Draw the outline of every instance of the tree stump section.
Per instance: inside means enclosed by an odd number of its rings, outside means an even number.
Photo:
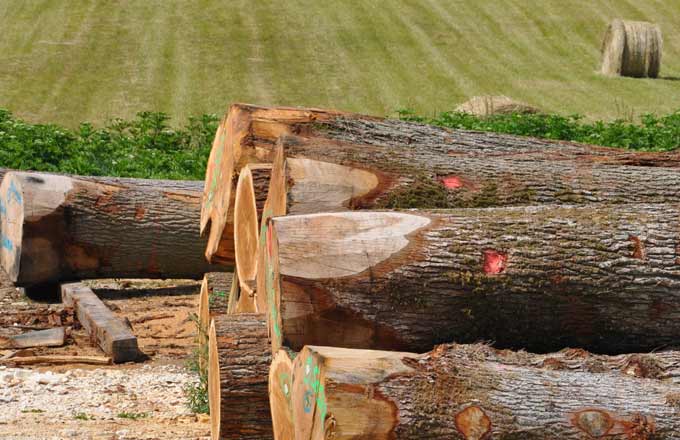
[[[265,315],[249,314],[219,315],[213,318],[209,332],[209,348],[208,381],[212,439],[250,439],[257,440],[273,438],[267,383],[271,354],[268,338]]]
[[[680,205],[550,206],[439,211],[377,212],[352,212],[279,217],[269,221],[264,275],[268,297],[273,351],[284,345],[298,352],[305,345],[317,345],[425,352],[437,343],[492,341],[499,347],[548,352],[571,346],[609,354],[651,350],[676,344],[680,337],[679,256]]]
[[[680,153],[641,153],[609,148],[492,133],[465,131],[326,110],[279,108],[264,108],[235,103],[231,108],[217,135],[208,165],[202,216],[202,231],[210,224],[209,255],[222,253],[219,237],[233,233],[225,226],[233,211],[233,175],[248,163],[272,163],[278,139],[286,145],[286,156],[301,160],[292,168],[323,171],[321,176],[292,174],[295,183],[291,189],[310,193],[311,184],[318,178],[322,184],[329,178],[357,179],[362,185],[371,184],[344,203],[350,208],[444,208],[547,204],[583,204],[595,202],[648,202],[661,203],[679,200],[673,185],[679,174]],[[321,162],[345,166],[342,172],[325,172],[332,166]],[[299,206],[314,205],[314,201],[299,198],[296,202]],[[356,182],[343,182],[347,189]],[[317,195],[329,196],[321,191]]]
[[[294,360],[292,404],[296,439],[404,439],[445,438],[469,440],[494,439],[549,439],[620,438],[647,440],[676,438],[680,428],[678,413],[679,384],[655,379],[638,379],[619,372],[597,373],[556,369],[525,353],[525,360],[508,363],[478,346],[445,345],[423,355],[406,353],[307,346]]]
[[[200,206],[200,192],[159,188],[145,183],[138,187],[50,174],[11,172],[6,174],[0,189],[2,203],[2,245],[0,251],[0,261],[12,281],[20,287],[92,278],[188,278],[199,279],[206,272],[222,270],[205,262],[203,255],[205,241],[201,240],[196,229]]]

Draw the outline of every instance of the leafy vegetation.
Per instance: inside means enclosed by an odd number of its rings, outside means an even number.
[[[157,112],[142,112],[130,121],[116,119],[98,129],[89,123],[82,123],[75,131],[57,125],[31,124],[14,117],[9,111],[0,109],[0,167],[90,175],[177,179],[203,179],[211,145],[217,127],[218,119],[215,115],[205,115],[189,118],[185,125],[178,129],[172,128],[169,123],[169,115]]]
[[[646,114],[641,117],[639,123],[618,119],[610,122],[604,121],[589,122],[579,115],[564,116],[553,114],[521,114],[495,115],[482,118],[468,114],[456,112],[444,112],[432,118],[421,117],[409,110],[402,110],[398,112],[401,119],[460,129],[487,131],[578,142],[643,151],[668,151],[680,147],[680,110],[664,116],[657,116],[653,114]]]
[[[148,413],[123,412],[121,412],[117,414],[118,419],[119,418],[134,420],[137,420],[148,417]]]
[[[208,381],[207,368],[201,368],[201,365],[207,365],[208,359],[208,349],[207,345],[202,348],[197,347],[193,350],[192,354],[187,360],[186,364],[187,368],[198,376],[198,381],[190,383],[185,386],[184,391],[189,409],[196,414],[209,414],[208,387]],[[195,324],[199,333],[204,334],[207,330],[202,328],[197,315],[193,314],[189,317]]]
[[[95,419],[94,416],[89,415],[83,412],[79,412],[73,414],[74,419],[86,421],[93,420]]]

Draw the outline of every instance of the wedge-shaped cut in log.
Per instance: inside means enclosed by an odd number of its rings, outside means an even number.
[[[392,207],[397,208],[445,208],[567,203],[580,204],[595,202],[665,202],[679,200],[674,185],[680,171],[668,169],[680,167],[680,153],[642,153],[608,148],[500,134],[465,131],[327,110],[255,107],[236,103],[231,108],[216,137],[208,164],[201,222],[203,232],[211,225],[207,256],[223,253],[220,237],[234,233],[227,227],[233,211],[233,177],[245,164],[257,162],[271,163],[274,159],[276,142],[280,137],[286,146],[286,156],[303,160],[296,168],[310,170],[306,160],[342,165],[356,171],[348,173],[318,167],[322,175],[290,173],[298,190],[316,198],[292,197],[299,207],[319,205],[318,212],[328,201],[337,202],[335,191],[310,191],[316,178],[321,186],[330,180],[333,186],[339,185],[334,179],[357,179],[362,185],[371,184],[369,190],[352,196],[348,203],[350,208]],[[364,173],[374,175],[367,180]]]
[[[21,286],[28,286],[87,278],[201,278],[204,273],[224,269],[207,264],[203,256],[205,241],[200,239],[197,228],[200,206],[200,182],[192,184],[194,191],[149,186],[148,181],[136,186],[129,183],[107,183],[89,178],[83,179],[66,176],[35,173],[11,172],[6,174],[0,189],[3,211],[1,222],[2,238],[0,261],[12,281]]]
[[[294,426],[292,405],[293,363],[289,354],[285,349],[280,349],[273,357],[269,372],[269,395],[271,411],[273,431],[275,440],[285,440],[294,439]]]
[[[636,379],[620,373],[593,373],[581,371],[557,371],[526,355],[526,361],[509,364],[477,346],[445,345],[423,355],[406,353],[308,346],[294,360],[292,403],[296,440],[333,439],[404,439],[445,438],[471,440],[490,439],[559,439],[612,438],[649,440],[656,439],[677,439],[680,431],[680,419],[677,415],[680,384],[651,379]]]
[[[94,341],[115,363],[119,363],[137,360],[141,354],[138,348],[137,340],[130,328],[122,319],[116,317],[94,293],[90,288],[81,283],[62,284],[62,300],[67,307],[73,307],[80,323]]]
[[[199,303],[197,315],[198,321],[198,332],[199,366],[202,371],[207,370],[208,346],[208,334],[211,317],[228,313],[228,304],[234,276],[228,272],[214,272],[205,274],[201,286],[199,298]]]
[[[212,439],[251,439],[256,440],[273,438],[267,383],[271,354],[267,333],[266,316],[256,314],[238,314],[236,315],[220,315],[214,317],[209,330],[209,347],[208,384]]]
[[[351,348],[373,348],[423,352],[444,341],[469,342],[494,341],[497,346],[547,352],[570,346],[606,353],[646,351],[676,344],[680,337],[679,262],[680,205],[551,206],[437,211],[379,212],[351,212],[278,217],[271,220],[267,235],[264,271],[273,350],[285,345],[298,352],[304,345],[329,345]]]

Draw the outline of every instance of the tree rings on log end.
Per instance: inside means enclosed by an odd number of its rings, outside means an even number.
[[[270,367],[269,378],[269,395],[274,437],[275,440],[288,440],[294,438],[294,426],[292,408],[293,374],[293,362],[285,349],[280,349],[274,356]]]
[[[234,239],[236,266],[236,270],[242,291],[251,284],[255,280],[257,268],[258,226],[258,218],[253,178],[250,168],[246,166],[241,170],[236,189],[234,220]],[[241,310],[245,312],[256,312],[254,297],[248,301],[253,303],[248,307],[242,304]],[[249,295],[241,295],[244,297]]]

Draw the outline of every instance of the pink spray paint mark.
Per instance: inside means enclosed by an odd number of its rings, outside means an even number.
[[[442,178],[442,182],[444,186],[448,189],[457,189],[462,187],[463,183],[459,177],[455,176],[447,176]]]
[[[499,274],[504,272],[507,266],[507,254],[498,252],[494,250],[483,250],[484,262],[483,270],[487,274],[492,275]]]

